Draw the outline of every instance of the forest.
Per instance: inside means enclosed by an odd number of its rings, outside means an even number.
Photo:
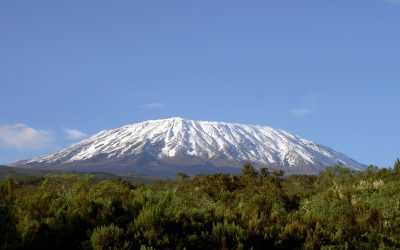
[[[0,182],[0,249],[210,249],[400,249],[400,161],[396,160],[393,168],[379,168],[371,165],[364,171],[355,171],[339,165],[326,168],[317,175],[295,175],[285,176],[283,171],[261,168],[258,172],[249,164],[244,164],[241,175],[219,174],[189,176],[183,173],[177,173],[176,180],[155,181],[149,184],[136,184],[120,179],[98,180],[92,175],[61,174],[49,174],[43,177],[6,178]]]

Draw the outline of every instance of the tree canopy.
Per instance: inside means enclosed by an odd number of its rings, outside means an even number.
[[[284,178],[284,172],[263,168],[258,171],[248,163],[243,168],[242,175],[218,174],[193,176],[190,180],[185,173],[179,173],[179,180],[160,181],[145,185],[141,184],[134,185],[119,179],[96,182],[91,175],[82,176],[70,174],[49,175],[36,183],[10,178],[0,182],[0,249],[211,249],[400,249],[400,179],[397,160],[393,169],[386,169],[370,166],[364,171],[352,171],[340,165],[329,167],[316,176],[304,175],[292,175]]]

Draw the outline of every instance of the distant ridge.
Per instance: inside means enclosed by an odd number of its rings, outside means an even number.
[[[219,122],[197,121],[176,117],[168,119],[150,120],[115,129],[102,131],[88,138],[65,149],[47,156],[20,161],[10,165],[22,167],[60,169],[70,169],[80,171],[106,171],[115,173],[124,172],[134,172],[165,176],[171,176],[177,171],[190,173],[229,172],[239,172],[242,165],[246,162],[252,163],[256,168],[265,167],[284,170],[288,173],[297,173],[314,174],[327,167],[338,163],[343,164],[350,168],[359,170],[364,169],[364,165],[342,154],[322,145],[317,144],[285,131],[268,127]]]
[[[36,178],[38,179],[43,178],[48,175],[73,174],[90,174],[94,176],[97,181],[109,179],[119,179],[131,182],[132,183],[148,183],[160,180],[162,179],[150,176],[144,175],[115,175],[110,173],[100,172],[92,172],[88,173],[76,172],[69,172],[58,170],[46,170],[38,169],[20,168],[5,166],[0,165],[0,181],[8,177],[12,177],[18,180],[29,180],[29,178]]]

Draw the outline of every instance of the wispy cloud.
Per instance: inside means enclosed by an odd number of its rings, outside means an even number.
[[[316,112],[317,108],[317,100],[319,96],[319,94],[315,92],[311,92],[304,95],[300,98],[300,102],[299,106],[291,110],[291,113],[296,116],[299,117],[304,117],[312,114]]]
[[[155,109],[160,108],[164,108],[165,106],[165,104],[154,102],[156,103],[150,103],[138,106],[141,108]]]
[[[38,150],[46,148],[53,146],[54,138],[50,131],[35,129],[21,123],[11,125],[0,125],[0,146],[4,148],[12,149],[20,151],[31,151]]]
[[[291,113],[298,117],[303,117],[305,116],[313,113],[313,110],[308,108],[297,108],[299,109],[294,109],[290,112],[293,112]]]
[[[311,93],[308,93],[302,96],[301,99],[302,101],[306,102],[310,101],[314,101],[315,99],[319,97],[319,93],[313,92],[309,92]]]
[[[400,6],[400,0],[381,0],[379,1],[394,5]]]
[[[88,136],[87,135],[87,134],[81,131],[74,129],[64,128],[64,131],[66,135],[66,138],[72,140],[77,140],[82,139]]]

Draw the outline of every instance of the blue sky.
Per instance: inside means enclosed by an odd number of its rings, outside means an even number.
[[[344,153],[363,163],[391,166],[400,153],[400,107],[399,103],[400,81],[400,0],[348,0],[326,1],[321,0],[241,1],[37,1],[0,1],[0,164],[53,152],[99,131],[145,120],[177,116],[198,120],[211,120],[263,125],[284,129]]]

